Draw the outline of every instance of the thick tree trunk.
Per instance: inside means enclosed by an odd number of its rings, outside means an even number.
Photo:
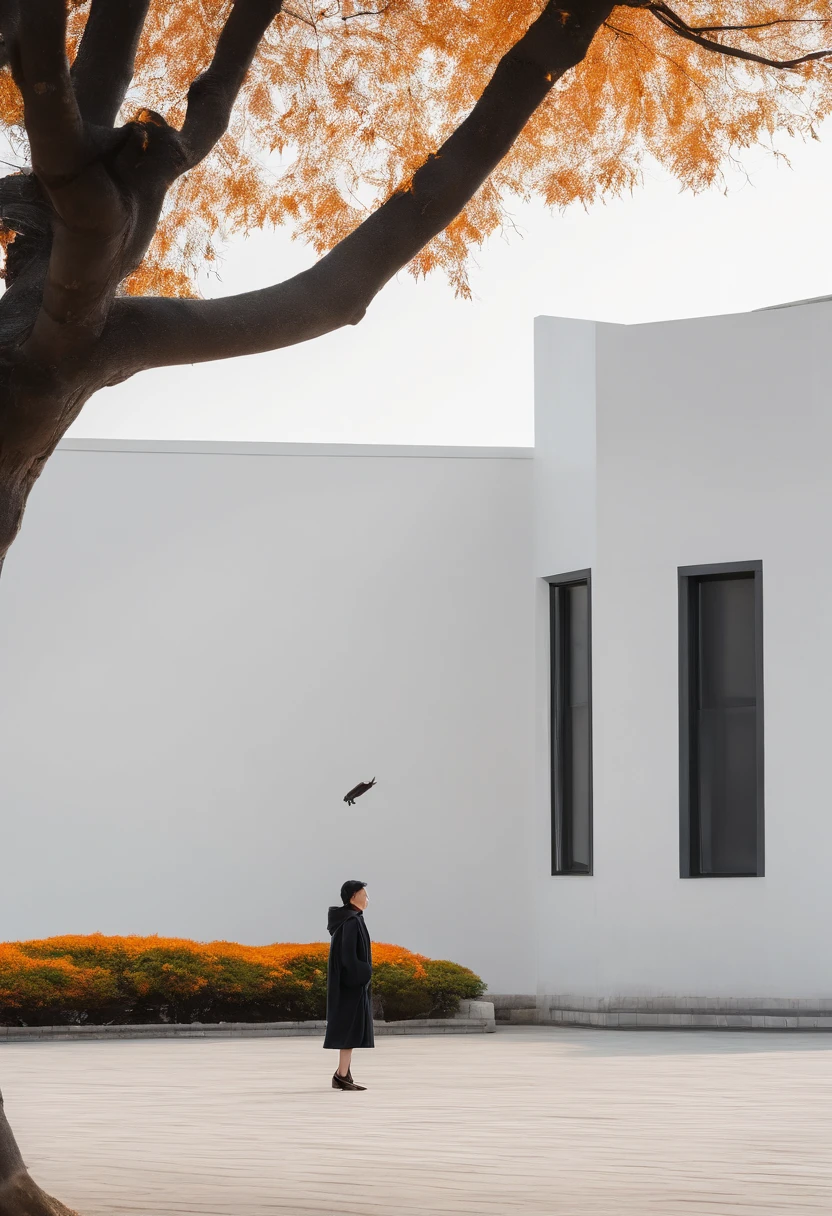
[[[5,1115],[2,1096],[0,1094],[0,1216],[78,1216],[73,1211],[41,1190],[29,1175],[14,1137]]]

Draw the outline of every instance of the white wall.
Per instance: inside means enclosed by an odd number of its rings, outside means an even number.
[[[323,939],[327,908],[348,876],[368,881],[371,899],[368,922],[374,937],[472,966],[496,992],[534,991],[530,829],[533,654],[529,452],[93,443],[76,440],[55,454],[33,494],[22,534],[8,558],[0,586],[0,755],[3,838],[0,937],[10,939],[66,932],[158,933],[251,942]],[[351,785],[376,775],[379,786],[348,811],[341,799]]]
[[[832,410],[832,304],[818,304],[766,312],[632,327],[600,325],[579,330],[585,346],[594,329],[595,360],[585,361],[577,393],[545,369],[575,356],[575,323],[541,318],[536,341],[548,351],[537,376],[538,442],[563,463],[573,440],[576,401],[583,402],[585,433],[594,414],[597,450],[593,587],[594,805],[595,875],[554,879],[548,872],[549,823],[545,696],[538,681],[536,849],[540,992],[604,996],[627,995],[832,997],[828,939],[832,908],[832,821],[828,775],[832,649],[832,565],[828,540],[832,509]],[[677,566],[753,559],[763,560],[764,633],[766,877],[686,881],[679,878]],[[536,572],[539,577],[590,564],[592,542],[585,540],[589,503],[585,491],[559,506],[582,539],[577,553],[539,488],[536,495]],[[538,673],[548,663],[538,624]],[[535,480],[550,477],[543,462]]]

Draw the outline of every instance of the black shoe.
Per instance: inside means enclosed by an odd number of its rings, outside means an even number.
[[[356,1084],[351,1078],[349,1072],[346,1077],[342,1077],[337,1072],[333,1075],[332,1082],[332,1088],[340,1090],[361,1091],[365,1091],[366,1087]]]

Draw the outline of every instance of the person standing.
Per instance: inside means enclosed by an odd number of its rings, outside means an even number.
[[[331,906],[328,911],[328,930],[331,936],[327,975],[327,1025],[323,1048],[340,1050],[339,1063],[331,1083],[334,1089],[358,1091],[367,1088],[354,1082],[351,1075],[351,1058],[354,1048],[374,1048],[371,986],[372,974],[371,940],[362,915],[369,902],[364,883],[353,880],[343,883],[341,894],[342,906]]]

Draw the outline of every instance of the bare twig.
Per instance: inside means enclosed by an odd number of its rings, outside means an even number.
[[[350,14],[342,15],[340,19],[344,22],[357,18],[366,17],[376,17],[387,11],[391,6],[392,0],[388,0],[388,3],[376,10],[360,10]]]
[[[318,30],[315,22],[304,16],[288,6],[284,3],[281,8],[281,13],[292,18],[300,21],[314,30]]]
[[[669,66],[686,79],[690,85],[696,89],[701,95],[703,100],[707,101],[707,93],[701,82],[695,80],[676,59],[646,42],[632,31],[624,30],[608,21],[604,25],[622,39],[627,39],[638,44],[645,53],[667,62]]]

